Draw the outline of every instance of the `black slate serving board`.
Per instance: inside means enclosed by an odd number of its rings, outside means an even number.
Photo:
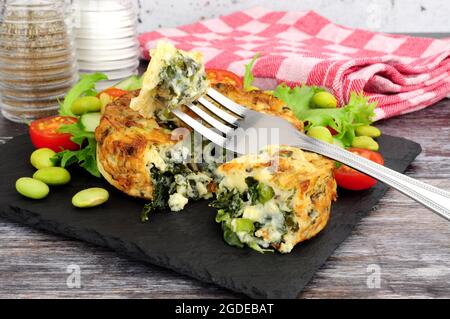
[[[379,183],[372,189],[361,192],[349,192],[340,190],[338,201],[333,205],[331,218],[326,228],[316,237],[299,245],[289,254],[269,253],[261,254],[247,248],[241,249],[230,247],[223,242],[220,226],[214,222],[215,210],[209,207],[206,201],[192,203],[181,213],[157,213],[152,216],[150,222],[143,224],[139,222],[139,214],[144,202],[127,196],[114,189],[103,180],[95,178],[77,168],[71,169],[72,179],[71,184],[60,187],[52,187],[50,195],[46,199],[37,201],[24,198],[15,191],[14,185],[16,178],[33,175],[34,169],[28,162],[29,156],[33,149],[27,136],[23,135],[16,138],[1,147],[0,176],[0,216],[51,232],[75,238],[113,249],[132,258],[171,269],[177,272],[239,292],[255,298],[295,298],[310,280],[316,271],[348,235],[361,218],[366,215],[384,194],[387,187]],[[420,144],[401,138],[383,135],[378,141],[387,166],[398,171],[404,171],[421,151]],[[106,187],[110,192],[110,200],[103,206],[86,210],[76,209],[71,204],[71,197],[79,190],[94,186]]]

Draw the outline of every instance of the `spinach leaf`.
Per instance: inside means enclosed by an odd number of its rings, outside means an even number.
[[[246,183],[248,187],[247,193],[252,205],[255,205],[257,203],[259,195],[258,189],[258,181],[252,177],[247,177],[245,180]]]
[[[230,213],[232,217],[237,217],[242,206],[243,202],[239,193],[235,191],[225,191],[227,192],[220,193],[216,199],[212,203],[211,201],[210,206],[215,208],[222,209]]]
[[[145,222],[149,220],[149,214],[156,210],[160,210],[167,209],[168,205],[167,203],[169,198],[170,188],[174,181],[174,175],[169,172],[162,172],[158,169],[156,167],[152,167],[150,172],[152,177],[154,187],[153,200],[149,203],[145,205],[141,213],[141,222]]]

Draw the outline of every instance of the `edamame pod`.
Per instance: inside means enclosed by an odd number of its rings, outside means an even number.
[[[44,168],[40,169],[34,173],[33,178],[41,181],[48,185],[53,186],[57,186],[66,184],[70,182],[71,178],[70,174],[66,169],[59,167],[46,167],[48,168]]]
[[[22,177],[17,180],[15,185],[17,192],[26,197],[33,199],[41,199],[46,197],[49,193],[49,188],[46,184],[39,180],[28,177]]]
[[[109,199],[109,195],[108,191],[102,188],[95,187],[91,188],[85,189],[77,193],[73,196],[72,201],[73,206],[80,208],[85,208],[94,207],[100,205],[104,203]]]

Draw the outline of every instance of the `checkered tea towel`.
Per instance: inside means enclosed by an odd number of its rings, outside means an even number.
[[[140,35],[140,41],[144,56],[148,59],[148,50],[154,47],[158,40],[165,39],[175,44],[178,48],[186,50],[197,50],[203,53],[207,67],[227,69],[243,76],[245,66],[257,52],[261,54],[254,67],[255,85],[265,89],[273,88],[277,84],[283,82],[292,85],[303,83],[327,87],[337,96],[341,106],[347,102],[352,91],[362,92],[373,101],[377,101],[376,119],[386,118],[418,110],[437,102],[450,94],[450,38],[444,39],[421,38],[399,35],[384,34],[340,26],[313,12],[286,12],[270,11],[263,8],[255,8],[176,28],[161,29]]]

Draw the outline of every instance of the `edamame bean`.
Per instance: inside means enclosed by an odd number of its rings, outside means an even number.
[[[333,144],[333,137],[329,130],[325,127],[321,126],[311,127],[307,132],[307,135],[311,137],[328,143]]]
[[[352,147],[366,149],[374,151],[378,151],[379,147],[378,143],[372,138],[368,136],[358,136],[353,138]]]
[[[233,227],[235,232],[242,232],[253,233],[254,231],[254,224],[252,220],[245,218],[236,218],[231,222],[234,223]]]
[[[56,155],[56,152],[48,148],[41,148],[36,150],[31,154],[30,161],[31,165],[37,169],[56,166],[55,165],[55,163],[51,160],[54,155]]]
[[[46,197],[49,193],[49,188],[46,184],[39,180],[27,177],[22,177],[17,180],[15,185],[17,192],[26,197],[33,199],[41,199]]]
[[[317,93],[313,95],[311,102],[313,106],[313,107],[320,108],[336,108],[337,106],[337,101],[333,94],[330,93],[326,91],[322,91]]]
[[[69,183],[71,179],[70,173],[65,169],[60,167],[46,167],[48,168],[44,168],[40,169],[34,173],[33,178],[41,181],[48,185],[53,186],[63,185]]]
[[[356,136],[368,136],[374,138],[378,137],[381,135],[381,131],[377,128],[373,126],[367,125],[362,125],[364,126],[360,126],[355,129]]]
[[[100,205],[104,203],[108,200],[109,196],[108,191],[102,188],[95,187],[91,188],[85,189],[77,193],[73,196],[72,201],[73,206],[80,208],[87,208],[96,206]]]
[[[79,98],[78,98],[72,103],[71,107],[71,111],[76,115],[81,115],[88,112],[98,112],[100,111],[102,107],[102,103],[99,98],[98,98],[94,96],[84,96]]]
[[[263,183],[260,183],[257,185],[258,197],[259,202],[263,204],[270,200],[274,195],[274,191],[272,187]]]

